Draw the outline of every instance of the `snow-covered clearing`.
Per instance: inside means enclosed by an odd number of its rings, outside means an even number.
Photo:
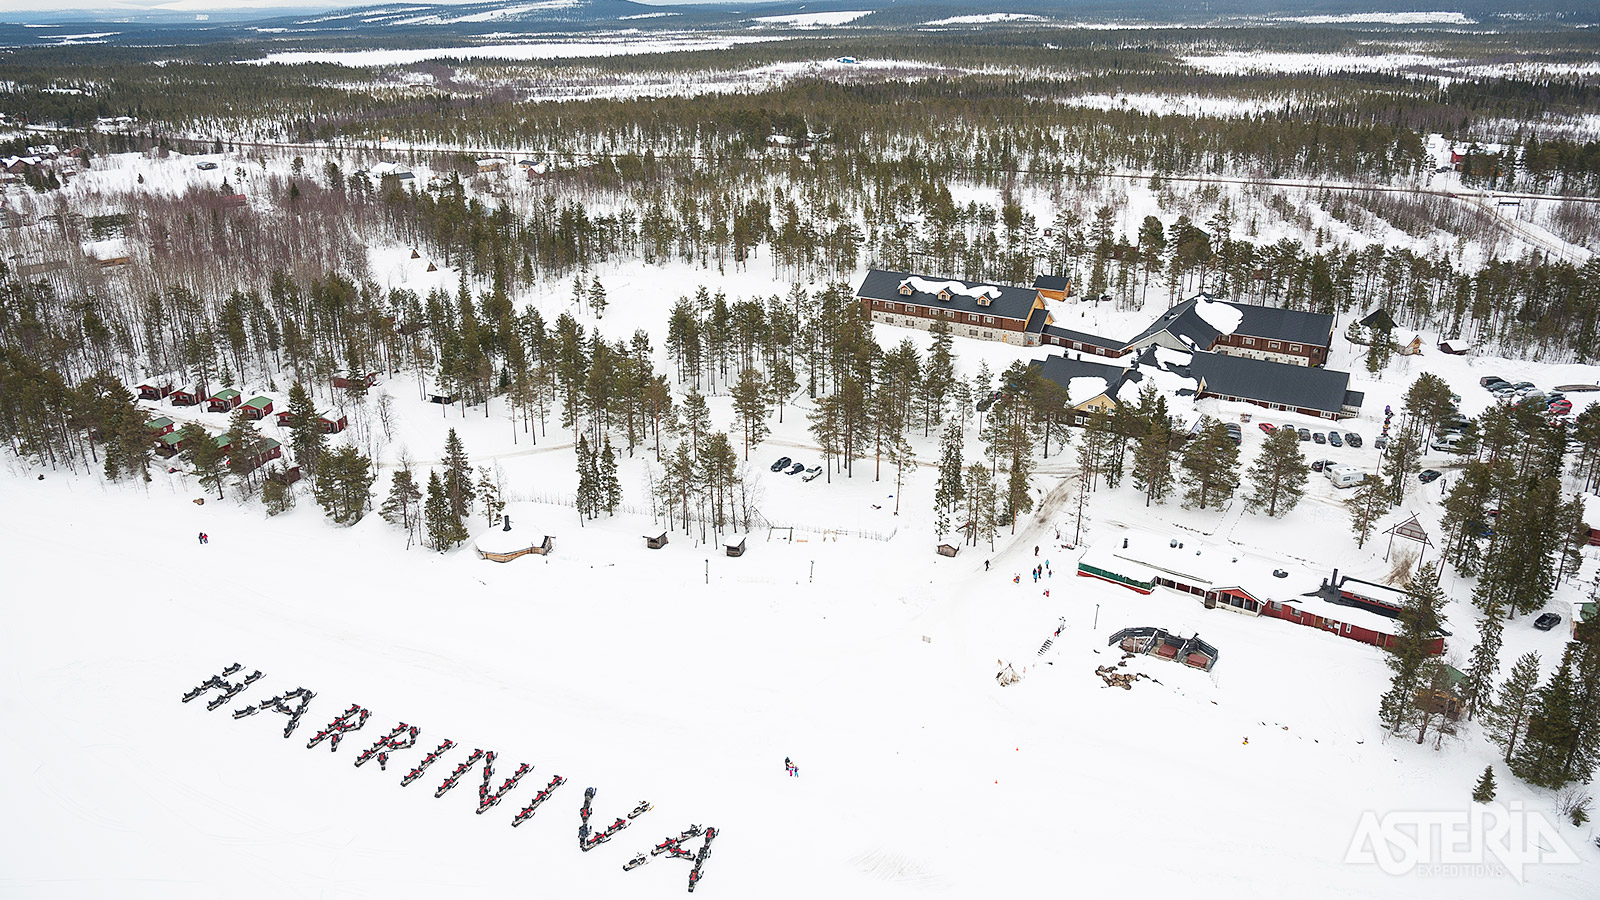
[[[1406,25],[1433,24],[1468,25],[1477,24],[1476,20],[1460,12],[1450,11],[1417,11],[1413,12],[1365,12],[1342,14],[1287,16],[1274,17],[1275,21],[1292,22],[1306,24],[1383,24]]]
[[[1202,70],[1218,74],[1255,74],[1326,73],[1342,71],[1361,72],[1380,72],[1399,71],[1417,67],[1438,67],[1450,61],[1418,53],[1386,53],[1367,55],[1340,53],[1302,52],[1227,51],[1221,53],[1180,56],[1181,61]]]
[[[844,11],[809,13],[755,17],[753,21],[771,25],[782,25],[794,27],[818,27],[843,25],[870,14],[870,10]]]
[[[1136,93],[1132,94],[1087,94],[1079,96],[1058,98],[1061,105],[1103,110],[1122,110],[1168,116],[1193,116],[1240,117],[1276,110],[1291,102],[1291,98],[1244,98],[1182,94],[1165,94]]]
[[[1011,22],[1035,22],[1046,21],[1045,17],[1033,14],[1013,13],[987,13],[955,16],[931,21],[924,24],[934,26],[987,24]]]

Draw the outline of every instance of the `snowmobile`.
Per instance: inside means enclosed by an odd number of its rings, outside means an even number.
[[[648,862],[648,858],[645,854],[640,853],[623,865],[624,871],[629,871]]]
[[[628,815],[628,819],[632,819],[652,809],[654,805],[646,800],[642,800]]]

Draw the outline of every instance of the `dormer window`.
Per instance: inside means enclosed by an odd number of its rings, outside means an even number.
[[[977,298],[977,303],[979,306],[986,307],[990,306],[992,302],[992,298],[987,295],[983,295]]]
[[[899,286],[898,293],[903,296],[910,296],[913,292],[913,291],[909,284],[903,284]]]
[[[950,294],[948,290],[941,290],[938,295],[938,299],[941,301],[948,301],[950,297]]]

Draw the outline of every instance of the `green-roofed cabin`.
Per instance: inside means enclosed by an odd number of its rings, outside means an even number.
[[[180,452],[185,441],[181,432],[171,432],[162,434],[156,438],[156,453],[163,457],[170,457]]]
[[[207,400],[208,411],[227,413],[240,406],[242,396],[239,391],[230,388],[219,391]]]
[[[273,403],[270,398],[263,396],[257,396],[243,404],[242,408],[247,418],[258,420],[263,419],[273,411]]]
[[[225,453],[232,449],[231,439],[226,431],[213,438],[213,443],[220,452]]]
[[[173,432],[175,427],[172,419],[166,416],[162,416],[152,419],[147,423],[147,427],[157,435],[167,435]]]

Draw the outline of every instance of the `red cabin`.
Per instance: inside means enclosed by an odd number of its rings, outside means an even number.
[[[359,374],[342,374],[334,376],[332,380],[332,387],[339,389],[347,389],[356,384],[360,384],[368,388],[372,387],[377,383],[378,373],[370,372]]]
[[[184,389],[175,390],[170,393],[170,399],[173,406],[192,406],[200,404],[204,400],[202,392],[188,390]]]
[[[277,424],[281,427],[292,427],[293,423],[293,413],[288,410],[277,412]]]
[[[140,399],[160,401],[173,392],[170,382],[154,380],[138,385],[136,389]]]
[[[230,388],[219,391],[207,400],[208,411],[227,413],[241,405],[242,397],[239,391]]]
[[[319,420],[325,433],[332,434],[342,432],[346,428],[348,424],[346,415],[334,413],[324,413],[319,415]]]
[[[259,420],[272,413],[273,409],[273,402],[265,396],[258,396],[241,405],[246,417],[253,420]]]

